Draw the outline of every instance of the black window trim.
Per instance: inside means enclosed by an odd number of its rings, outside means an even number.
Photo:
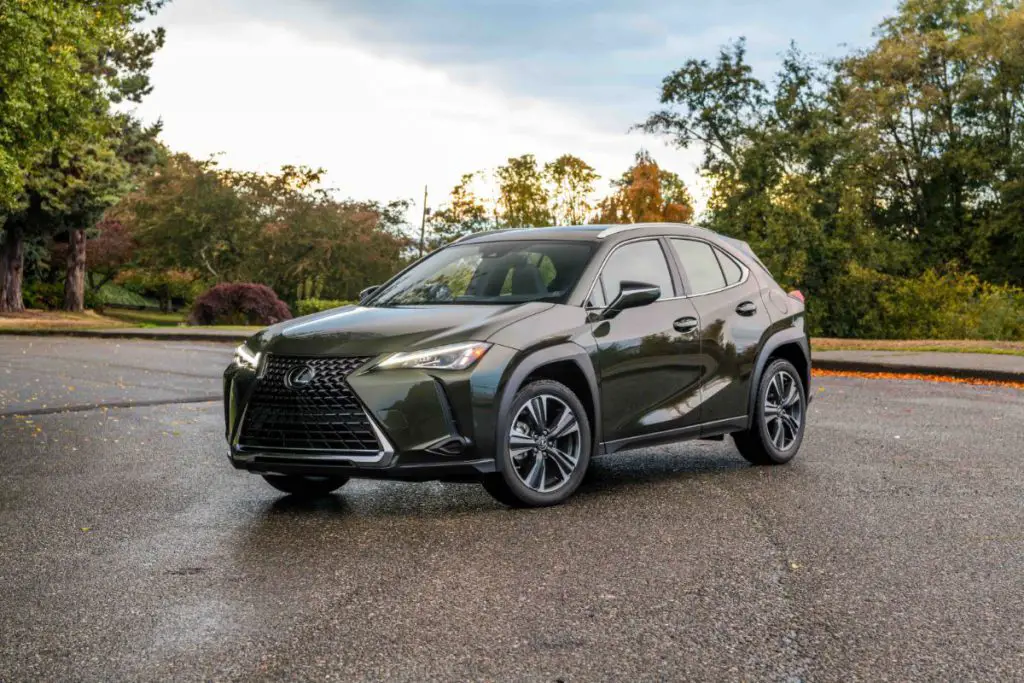
[[[685,284],[686,294],[674,298],[694,298],[718,293],[745,284],[750,277],[750,269],[739,260],[733,257],[711,241],[697,237],[673,235],[667,235],[666,238],[669,242],[671,256]],[[722,252],[739,265],[742,274],[740,280],[730,285],[713,290],[694,294],[684,267],[675,249],[671,244],[672,240],[701,242],[708,245],[712,250],[723,276],[723,282],[729,282],[718,259],[717,252]]]
[[[652,241],[657,243],[662,252],[669,273],[673,288],[673,296],[663,297],[657,301],[660,302],[685,298],[685,285],[674,253],[671,253],[670,245],[665,242],[665,235],[653,235],[634,238],[620,242],[610,249],[603,259],[595,277],[582,301],[581,306],[587,310],[602,310],[611,303],[608,299],[601,278],[608,261],[612,255],[622,247],[644,241]],[[605,296],[605,307],[593,307],[587,306],[594,289],[599,283]]]

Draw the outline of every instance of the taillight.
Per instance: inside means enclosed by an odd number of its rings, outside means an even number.
[[[802,292],[798,290],[794,290],[787,293],[790,297],[800,301],[801,303],[805,303],[805,298]]]

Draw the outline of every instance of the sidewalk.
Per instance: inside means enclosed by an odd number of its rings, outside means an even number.
[[[1016,382],[1024,382],[1024,356],[977,353],[849,350],[851,351],[821,351],[812,353],[812,364],[814,368],[827,370],[866,372],[914,373]]]
[[[812,363],[814,368],[823,370],[928,374],[1016,382],[1024,382],[1024,356],[974,353],[895,351],[839,350],[813,352]],[[167,327],[163,328],[129,328],[86,330],[36,330],[0,331],[0,335],[67,336],[95,338],[222,342],[240,343],[253,334],[247,330],[206,329],[199,327]]]

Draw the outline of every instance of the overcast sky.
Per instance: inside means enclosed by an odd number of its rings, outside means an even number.
[[[689,57],[714,57],[719,46],[734,37],[747,37],[750,60],[760,76],[771,76],[791,39],[811,54],[830,56],[870,44],[872,28],[895,8],[895,0],[866,0],[848,3],[820,0],[518,0],[173,0],[156,19],[168,32],[166,47],[157,55],[152,74],[155,91],[139,109],[145,119],[164,119],[164,139],[172,148],[203,157],[221,152],[223,164],[250,170],[274,170],[287,163],[326,167],[329,184],[346,196],[364,199],[420,198],[424,184],[429,184],[432,207],[440,203],[463,172],[496,167],[508,157],[533,152],[542,163],[567,152],[584,158],[602,174],[601,188],[629,165],[636,150],[645,146],[664,167],[684,175],[698,199],[703,193],[695,172],[699,151],[682,152],[628,128],[656,107],[660,80]]]

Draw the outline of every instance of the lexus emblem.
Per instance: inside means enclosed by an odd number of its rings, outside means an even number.
[[[297,389],[302,388],[310,384],[316,375],[316,371],[314,367],[310,365],[302,365],[291,368],[285,375],[284,380],[285,386],[291,389]]]

